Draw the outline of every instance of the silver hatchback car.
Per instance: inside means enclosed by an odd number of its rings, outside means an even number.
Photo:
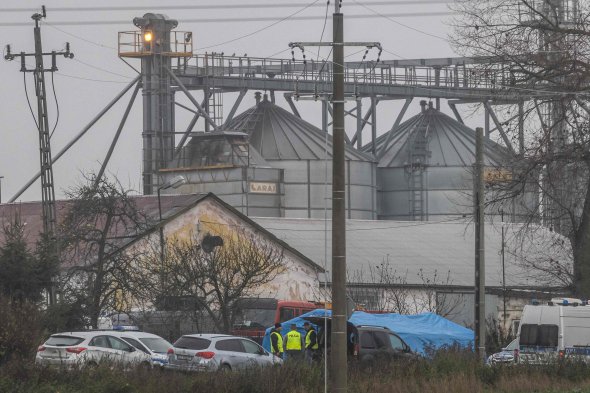
[[[115,332],[103,331],[85,331],[83,332],[65,332],[51,335],[45,343],[38,348],[35,363],[41,365],[71,367],[97,365],[102,362],[110,362],[117,363],[125,367],[140,365],[150,366],[151,357],[143,352],[138,350],[117,336]]]
[[[220,371],[238,370],[253,367],[261,367],[283,363],[281,359],[268,352],[252,340],[236,336],[217,334],[194,334],[181,336],[168,351],[168,363],[165,368],[195,371]]]

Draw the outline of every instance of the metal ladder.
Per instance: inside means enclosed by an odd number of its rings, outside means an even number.
[[[427,205],[426,170],[431,152],[428,149],[428,142],[429,124],[426,122],[421,122],[412,132],[408,140],[407,151],[408,149],[408,163],[406,167],[406,171],[408,175],[409,201],[409,215],[413,221],[426,221],[428,212]]]

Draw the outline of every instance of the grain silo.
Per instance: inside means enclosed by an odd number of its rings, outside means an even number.
[[[283,217],[283,208],[282,204],[284,189],[282,179],[284,170],[274,168],[254,149],[248,144],[248,135],[240,132],[217,131],[215,132],[193,134],[191,139],[176,155],[169,167],[159,171],[165,182],[179,175],[184,176],[188,182],[178,190],[166,190],[162,192],[195,193],[202,193],[211,192],[246,215],[270,217]]]
[[[433,108],[432,104],[427,105],[425,101],[421,101],[422,111],[402,124],[395,130],[377,138],[377,151],[380,152],[377,172],[378,186],[378,219],[405,220],[446,220],[471,215],[473,211],[472,192],[473,187],[472,166],[475,160],[475,131]],[[510,154],[507,149],[485,137],[484,144],[484,165],[489,168],[498,168],[510,161]],[[503,208],[511,221],[517,221],[518,205],[525,202],[529,205],[535,205],[535,193],[527,193],[524,198],[516,199]],[[495,211],[489,210],[488,214],[499,214]],[[364,146],[365,151],[371,146]]]
[[[250,145],[273,167],[284,169],[284,207],[285,217],[307,217],[320,218],[324,217],[326,203],[330,210],[332,166],[331,168],[332,150],[331,136],[309,123],[270,102],[265,95],[261,101],[258,97],[257,104],[234,118],[225,128],[248,133]],[[361,219],[376,219],[376,164],[371,156],[347,146],[345,154],[346,166],[346,206],[348,218]]]

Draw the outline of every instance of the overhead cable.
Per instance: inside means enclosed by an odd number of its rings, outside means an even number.
[[[203,47],[197,48],[195,50],[206,49],[234,42],[251,36],[263,31],[280,23],[286,20],[291,19],[296,15],[302,12],[315,4],[319,2],[319,0],[316,0],[308,4],[291,14],[278,20],[277,21],[275,17],[270,19],[275,21],[268,25],[254,31],[250,33],[234,38],[230,40],[207,46]]]
[[[292,8],[304,6],[306,4],[299,2],[278,2],[276,3],[250,3],[224,4],[176,5],[161,5],[121,6],[105,6],[83,7],[51,7],[51,12],[86,12],[117,11],[141,11],[148,8],[156,10],[183,10],[196,9],[200,10],[217,9],[253,9],[260,8],[264,9],[277,8]],[[365,2],[366,5],[379,6],[420,5],[425,4],[447,4],[453,1],[443,0],[393,0],[389,1],[371,1]],[[7,8],[0,8],[0,12],[37,12],[38,8],[18,7],[11,7]]]
[[[444,11],[439,12],[413,12],[389,14],[358,14],[346,15],[346,19],[371,19],[381,17],[387,18],[400,25],[430,36],[445,40],[444,38],[413,28],[396,21],[390,18],[447,16],[456,14],[454,12]],[[262,16],[260,17],[251,17],[247,18],[243,17],[211,18],[185,19],[178,19],[179,23],[230,23],[253,22],[276,21],[276,17],[268,17]],[[131,20],[75,20],[70,21],[61,21],[53,22],[52,25],[71,26],[111,25],[131,25]],[[299,17],[286,17],[276,22],[278,23],[288,19],[292,21],[315,20],[323,20],[325,16],[301,16]],[[0,22],[0,27],[7,27],[30,26],[30,23],[24,22]]]

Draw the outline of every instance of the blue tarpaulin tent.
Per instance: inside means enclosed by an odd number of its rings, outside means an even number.
[[[426,313],[415,315],[402,315],[393,313],[379,314],[373,314],[355,311],[348,321],[356,326],[363,325],[384,326],[396,333],[417,353],[425,355],[425,348],[439,349],[454,345],[466,348],[474,345],[474,332],[440,316],[432,313]],[[283,335],[289,330],[292,323],[296,324],[300,332],[304,333],[303,326],[305,320],[301,317],[310,316],[320,317],[332,315],[330,310],[317,309],[283,323]],[[270,350],[270,341],[269,337],[271,328],[266,330],[263,340],[264,349]]]

